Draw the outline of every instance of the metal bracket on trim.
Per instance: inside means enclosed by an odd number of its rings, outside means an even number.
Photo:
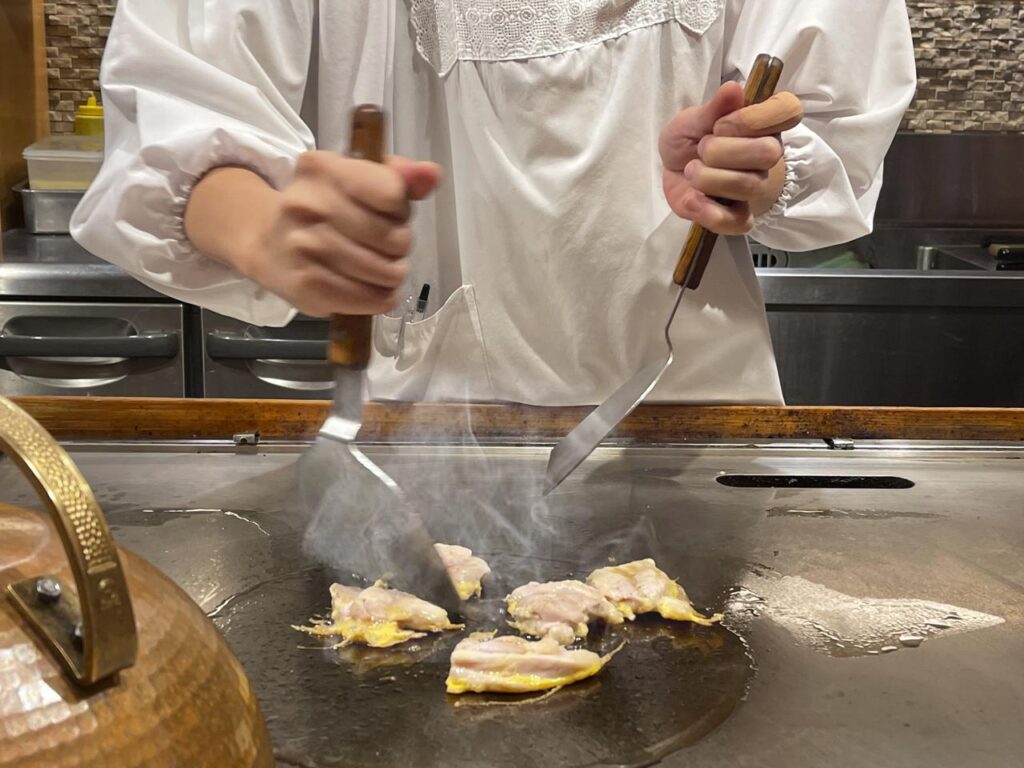
[[[241,448],[258,446],[260,441],[260,433],[257,431],[252,431],[248,432],[241,432],[233,435],[233,442],[235,446]]]
[[[826,438],[824,441],[829,448],[835,450],[855,450],[855,440],[848,438]]]

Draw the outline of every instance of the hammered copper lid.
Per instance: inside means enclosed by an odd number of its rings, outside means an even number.
[[[68,455],[34,420],[7,399],[0,397],[0,448],[26,473],[50,511],[50,522],[35,512],[0,504],[0,678],[0,767],[115,766],[261,767],[274,765],[263,717],[242,668],[209,619],[185,593],[147,562],[115,546],[94,496]]]

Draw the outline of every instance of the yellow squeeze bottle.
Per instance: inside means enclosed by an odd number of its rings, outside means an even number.
[[[95,96],[89,96],[86,104],[79,106],[75,116],[75,133],[79,135],[94,136],[102,136],[104,132],[104,126],[103,107],[97,103]]]

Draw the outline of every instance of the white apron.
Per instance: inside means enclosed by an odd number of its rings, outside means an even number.
[[[417,216],[410,294],[427,281],[442,294],[426,319],[404,325],[395,317],[377,322],[375,355],[370,372],[370,393],[375,399],[506,401],[547,405],[598,404],[645,363],[664,354],[663,330],[676,293],[670,278],[689,225],[670,214],[662,192],[657,140],[660,129],[681,104],[701,103],[719,84],[707,73],[720,70],[721,2],[686,0],[601,1],[572,19],[570,5],[558,0],[533,0],[534,15],[524,21],[521,2],[486,0],[413,0],[396,4],[382,99],[393,116],[395,153],[438,160],[447,168],[446,186]],[[781,393],[760,293],[745,242],[741,239],[718,245],[701,290],[687,297],[672,329],[679,356],[650,397],[653,401],[781,403]]]

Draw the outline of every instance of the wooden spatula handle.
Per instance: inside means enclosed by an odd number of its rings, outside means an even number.
[[[698,288],[719,235],[695,223],[691,229],[677,264],[673,277],[675,284],[688,289]],[[760,103],[771,97],[775,92],[783,70],[783,61],[766,54],[761,54],[756,59],[745,88],[745,102],[747,106]]]
[[[366,369],[370,359],[372,339],[372,316],[333,315],[331,319],[328,349],[328,361],[335,365],[358,370]],[[383,110],[377,105],[360,105],[353,113],[350,156],[381,164],[384,159],[384,136],[385,120]]]

